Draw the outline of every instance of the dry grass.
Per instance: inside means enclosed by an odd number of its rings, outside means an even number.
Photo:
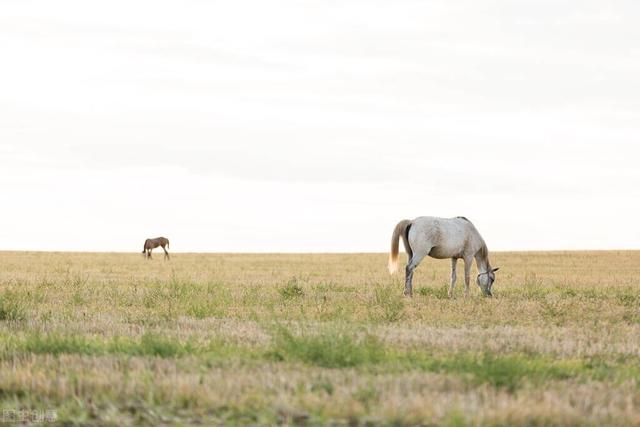
[[[453,300],[446,298],[449,262],[428,260],[416,271],[414,299],[402,298],[402,278],[387,275],[385,254],[312,255],[175,254],[170,262],[146,262],[137,254],[0,253],[0,263],[0,409],[57,409],[60,422],[83,425],[269,424],[466,425],[640,425],[640,331],[639,252],[530,253],[496,253],[491,261],[501,268],[492,299],[481,298],[474,284],[471,298],[463,299],[461,283]]]

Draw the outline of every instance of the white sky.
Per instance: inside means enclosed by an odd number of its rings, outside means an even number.
[[[166,234],[174,251],[305,251],[387,251],[391,232],[398,220],[423,215],[470,217],[493,250],[640,248],[640,3],[636,1],[373,1],[112,1],[106,2],[1,0],[0,9],[0,249],[119,251],[141,251],[144,238]]]

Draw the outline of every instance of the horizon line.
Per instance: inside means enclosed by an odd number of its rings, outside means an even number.
[[[301,251],[276,251],[272,252],[262,251],[247,252],[231,251],[204,251],[200,252],[194,251],[173,251],[168,254],[198,255],[196,254],[225,255],[341,255],[358,254],[369,255],[387,254],[390,252],[368,251],[321,251],[317,252]],[[529,249],[507,250],[498,250],[490,251],[490,253],[539,253],[543,252],[548,253],[587,252],[639,252],[640,248],[631,249],[627,248],[625,249]],[[85,251],[69,250],[55,250],[19,249],[15,250],[11,249],[0,249],[0,253],[50,253],[87,254],[133,254],[144,255],[140,252],[120,251],[95,251],[89,250]],[[162,255],[162,251],[157,254]]]

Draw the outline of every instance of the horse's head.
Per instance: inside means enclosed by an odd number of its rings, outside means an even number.
[[[491,297],[492,293],[491,291],[492,287],[495,282],[496,278],[495,271],[496,273],[500,268],[494,268],[488,271],[478,274],[477,281],[478,286],[480,287],[484,295]]]

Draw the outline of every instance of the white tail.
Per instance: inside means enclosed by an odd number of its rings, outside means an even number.
[[[407,220],[401,220],[396,226],[392,235],[391,246],[391,250],[388,262],[388,269],[391,275],[397,272],[398,268],[399,239],[402,237],[404,244],[409,256],[411,256],[411,248],[409,247],[406,230],[409,225],[411,225],[411,221]]]
[[[397,273],[398,269],[398,260],[397,258],[393,259],[390,256],[388,263],[388,267],[389,273],[393,275],[393,274]]]

